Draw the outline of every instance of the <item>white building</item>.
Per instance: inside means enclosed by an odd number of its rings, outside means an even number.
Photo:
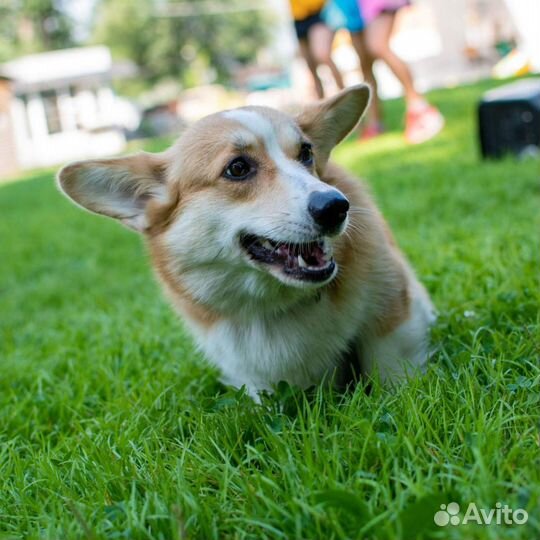
[[[27,56],[0,65],[0,76],[3,88],[0,116],[4,117],[0,125],[1,146],[11,154],[0,160],[0,176],[13,173],[17,169],[48,166],[76,159],[114,154],[122,150],[126,144],[123,132],[116,124],[115,105],[116,99],[111,87],[112,63],[108,47],[96,46],[55,51]]]

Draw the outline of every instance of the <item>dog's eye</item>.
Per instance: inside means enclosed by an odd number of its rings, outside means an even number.
[[[312,148],[311,144],[307,143],[302,143],[298,157],[299,161],[306,166],[311,166],[313,163],[313,155]]]
[[[247,178],[253,170],[253,168],[249,162],[243,157],[238,157],[230,162],[225,170],[224,175],[227,178],[233,180],[243,180]]]

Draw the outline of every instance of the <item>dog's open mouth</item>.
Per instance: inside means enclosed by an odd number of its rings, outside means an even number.
[[[241,245],[251,259],[257,262],[278,267],[286,275],[298,280],[317,282],[323,282],[330,278],[334,273],[336,266],[329,247],[323,240],[301,243],[294,243],[278,241],[272,239],[244,233],[240,238]]]

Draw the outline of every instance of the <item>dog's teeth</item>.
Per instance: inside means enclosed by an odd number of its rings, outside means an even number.
[[[268,250],[273,250],[273,246],[271,244],[268,240],[265,240],[262,244],[263,247]]]
[[[301,254],[299,254],[298,257],[298,265],[300,268],[304,268],[308,267],[307,263],[306,263]]]

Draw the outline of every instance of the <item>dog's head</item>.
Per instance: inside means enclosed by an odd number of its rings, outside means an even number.
[[[267,297],[314,288],[327,284],[335,277],[338,269],[332,255],[332,243],[347,227],[349,202],[343,193],[320,179],[331,151],[357,124],[369,102],[369,87],[360,85],[348,89],[332,98],[307,108],[296,118],[265,107],[247,107],[226,111],[206,117],[184,132],[176,144],[163,154],[140,154],[116,159],[84,161],[68,165],[59,174],[59,186],[66,195],[88,210],[114,218],[147,236],[160,273],[174,290],[181,291],[200,301],[213,303],[232,294],[240,303],[244,297]]]

